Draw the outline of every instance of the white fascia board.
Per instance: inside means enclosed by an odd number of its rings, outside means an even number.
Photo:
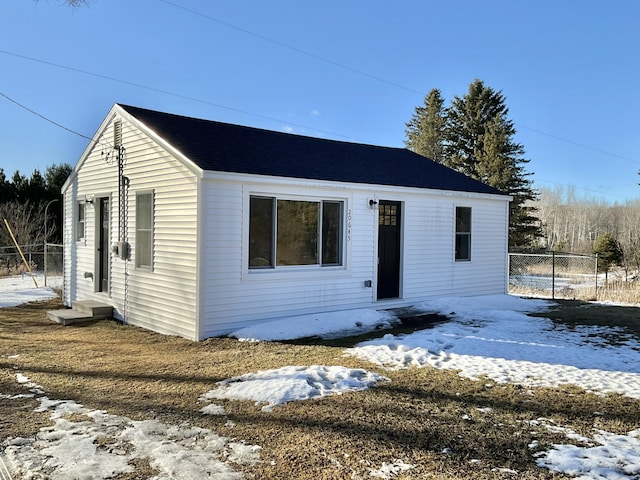
[[[92,137],[92,139],[88,144],[66,180],[61,188],[61,192],[64,193],[84,163],[95,147],[95,146],[99,144],[98,140],[104,133],[113,120],[113,119],[121,108],[116,104],[114,104],[99,127],[96,132]]]
[[[490,194],[484,193],[434,189],[400,186],[328,181],[290,177],[281,177],[264,175],[214,171],[206,170],[203,174],[204,181],[225,181],[237,183],[255,183],[304,187],[311,188],[338,188],[347,190],[369,192],[374,191],[384,193],[396,193],[400,192],[415,195],[431,194],[435,196],[499,200],[510,203],[514,198],[508,195]]]
[[[145,134],[155,142],[162,148],[184,164],[185,166],[200,178],[203,176],[203,170],[195,163],[152,129],[134,116],[130,114],[124,109],[117,104],[113,106],[118,108],[121,117],[129,122]]]
[[[69,186],[73,179],[95,147],[100,144],[97,139],[101,137],[109,126],[116,118],[120,118],[129,122],[157,143],[162,148],[169,152],[173,156],[182,162],[188,168],[198,176],[202,176],[203,170],[187,157],[160,136],[154,131],[129,113],[118,104],[114,104],[99,127],[89,143],[67,179],[63,185],[61,191],[64,192]],[[103,141],[104,145],[112,148],[111,142]]]

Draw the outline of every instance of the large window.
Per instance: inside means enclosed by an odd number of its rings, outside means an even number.
[[[153,252],[153,192],[136,193],[136,226],[135,263],[136,267],[152,268]]]
[[[76,241],[80,242],[85,239],[85,228],[86,206],[86,202],[77,202],[76,219],[75,225]]]
[[[282,199],[271,197],[250,196],[249,235],[249,268],[255,269],[297,265],[313,265],[330,266],[342,265],[343,209],[343,201],[306,201]]]
[[[456,222],[455,245],[455,261],[471,261],[471,207],[456,207]]]

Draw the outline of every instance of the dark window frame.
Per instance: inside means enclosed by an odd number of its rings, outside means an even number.
[[[456,206],[455,213],[455,262],[467,262],[471,261],[472,240],[472,207]]]
[[[341,199],[317,198],[308,198],[271,195],[249,195],[249,231],[248,235],[249,251],[247,263],[250,271],[263,270],[297,269],[307,267],[342,267],[344,263],[345,201]],[[307,242],[297,243],[294,253],[289,255],[289,263],[285,263],[284,254],[279,257],[278,251],[290,246],[278,233],[284,226],[282,215],[288,210],[292,210],[289,221],[294,227],[301,224],[292,221],[303,219],[295,217],[295,210],[304,210],[316,221],[306,224],[307,228],[312,228],[314,233],[313,237],[307,232]],[[308,207],[317,206],[315,215]],[[314,245],[313,250],[308,249],[309,245]],[[307,256],[301,252],[306,248]]]

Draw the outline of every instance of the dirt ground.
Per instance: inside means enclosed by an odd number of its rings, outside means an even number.
[[[45,311],[60,306],[57,301],[0,309],[0,394],[16,395],[25,391],[15,380],[18,372],[40,385],[51,399],[71,399],[88,407],[139,420],[156,419],[172,424],[185,423],[211,429],[223,436],[263,447],[259,464],[242,468],[247,479],[326,479],[371,478],[369,470],[398,459],[415,467],[392,478],[397,479],[431,478],[436,479],[548,479],[569,478],[538,467],[529,445],[536,439],[542,448],[552,443],[568,443],[566,436],[531,426],[530,421],[544,416],[579,432],[591,432],[594,427],[622,434],[640,427],[640,402],[621,396],[596,396],[575,388],[529,390],[513,385],[497,385],[490,380],[472,381],[459,377],[456,372],[429,368],[387,371],[359,359],[343,356],[343,347],[270,342],[252,343],[217,337],[198,343],[108,321],[65,327],[46,321]],[[225,378],[288,365],[338,365],[375,371],[391,379],[365,391],[339,395],[318,400],[293,402],[265,413],[252,402],[219,400],[227,416],[202,415],[200,397]],[[0,401],[0,446],[6,438],[34,436],[41,427],[52,424],[47,413],[34,413],[37,402],[26,397]],[[143,462],[129,478],[147,479],[153,472]]]

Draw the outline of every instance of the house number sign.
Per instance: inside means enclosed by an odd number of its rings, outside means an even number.
[[[347,222],[347,241],[349,242],[351,241],[351,237],[352,217],[352,213],[351,209],[348,209]]]

